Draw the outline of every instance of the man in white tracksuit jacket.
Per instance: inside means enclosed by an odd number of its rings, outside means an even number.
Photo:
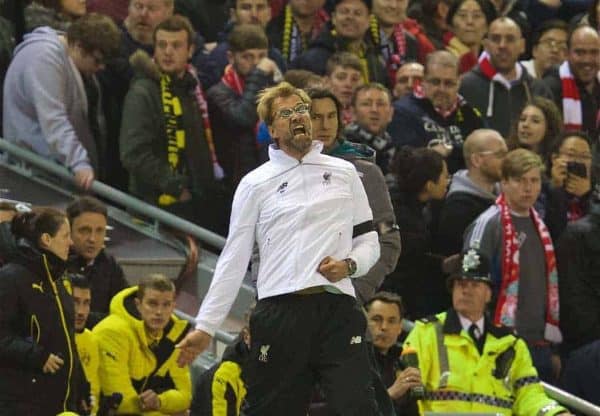
[[[250,321],[251,349],[249,361],[243,372],[248,392],[245,415],[306,415],[311,392],[317,379],[323,387],[330,407],[335,414],[352,415],[375,415],[376,411],[364,338],[366,322],[363,312],[357,304],[351,278],[364,275],[379,258],[378,237],[372,222],[372,214],[363,186],[354,166],[346,161],[321,154],[322,144],[311,139],[310,100],[304,92],[284,82],[264,91],[259,101],[258,113],[268,126],[275,143],[269,150],[270,161],[246,175],[239,184],[234,198],[228,239],[219,259],[210,289],[197,316],[195,329],[178,345],[181,349],[180,364],[188,363],[205,348],[229,311],[246,272],[254,242],[258,244],[261,261],[257,279],[258,303]]]

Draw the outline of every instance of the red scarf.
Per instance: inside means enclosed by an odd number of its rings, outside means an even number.
[[[242,96],[244,90],[245,84],[245,80],[237,74],[232,65],[228,64],[225,69],[221,81],[238,95]]]
[[[206,99],[199,79],[196,70],[192,65],[188,64],[187,70],[196,81],[196,86],[194,90],[196,101],[200,110],[206,139],[210,154],[212,165],[213,163],[213,172],[216,179],[219,180],[224,177],[224,172],[218,161],[215,149],[213,136]]]
[[[582,126],[582,112],[579,91],[574,77],[570,69],[569,61],[564,61],[559,68],[559,76],[561,81],[562,93],[562,104],[564,124],[565,131],[573,131],[580,130]]]
[[[245,82],[244,78],[240,77],[231,64],[228,64],[225,69],[221,81],[228,87],[241,97],[243,94],[245,86]],[[259,119],[256,124],[254,130],[254,134],[256,138],[257,136],[260,123]],[[257,141],[257,148],[259,145]]]
[[[494,317],[494,324],[501,324],[511,327],[515,326],[518,301],[519,279],[520,272],[519,263],[520,246],[512,220],[511,214],[503,192],[495,201],[499,209],[503,234],[502,255],[502,280]],[[544,336],[547,341],[558,343],[562,341],[562,337],[559,327],[559,303],[558,280],[553,244],[548,230],[534,208],[530,208],[530,215],[538,231],[545,254],[547,286],[546,299],[546,322]]]

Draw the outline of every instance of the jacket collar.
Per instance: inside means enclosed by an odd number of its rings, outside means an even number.
[[[15,261],[32,271],[43,278],[47,277],[47,272],[49,272],[51,280],[56,281],[64,275],[66,268],[66,262],[61,259],[53,253],[44,249],[38,248],[33,245],[26,239],[20,239],[17,243],[19,253]]]
[[[322,141],[312,141],[311,150],[299,161],[282,150],[275,144],[271,144],[269,147],[269,157],[270,161],[279,166],[286,168],[294,167],[302,163],[314,163],[319,160],[323,147]]]
[[[460,334],[463,329],[458,315],[456,311],[452,307],[447,311],[446,318],[443,328],[443,334]],[[510,328],[500,325],[495,325],[490,322],[489,318],[486,313],[484,317],[484,332],[492,334],[495,338],[501,338],[507,335],[514,334],[514,333]]]

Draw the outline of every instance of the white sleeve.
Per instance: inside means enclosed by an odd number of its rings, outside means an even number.
[[[352,258],[357,264],[357,271],[351,277],[357,277],[365,275],[379,259],[380,253],[380,247],[377,233],[374,228],[372,213],[365,190],[356,170],[352,170],[352,177],[353,205],[353,232],[352,249],[348,257]]]
[[[238,186],[233,200],[229,234],[224,248],[219,257],[211,284],[208,292],[202,303],[196,319],[196,328],[204,331],[212,336],[220,326],[229,312],[245,276],[255,239],[255,227],[258,216],[258,205],[253,192],[253,186],[242,180]]]

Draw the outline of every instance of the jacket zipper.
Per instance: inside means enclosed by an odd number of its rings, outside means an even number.
[[[46,273],[51,285],[57,305],[59,310],[61,323],[65,336],[67,340],[67,344],[69,355],[69,367],[67,383],[67,388],[65,396],[63,403],[63,410],[67,412],[67,402],[70,395],[70,387],[72,375],[73,365],[73,352],[71,346],[71,340],[64,315],[64,311],[59,297],[55,282],[54,282],[50,273],[48,264],[46,256],[44,254],[43,259]]]

